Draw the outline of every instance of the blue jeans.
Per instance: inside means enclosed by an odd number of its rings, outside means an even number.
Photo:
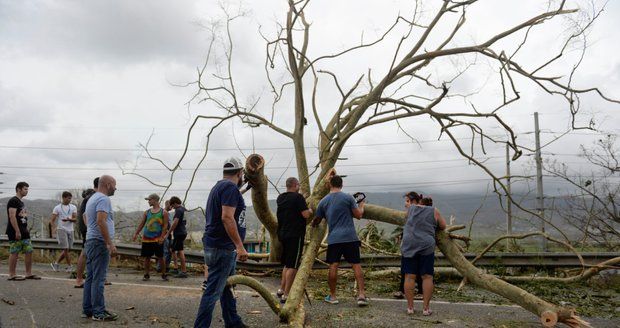
[[[89,315],[102,315],[105,311],[104,287],[110,256],[108,249],[104,241],[97,239],[88,239],[85,246],[87,276],[84,284],[83,299],[83,313]]]
[[[171,261],[172,252],[170,251],[171,241],[167,238],[165,238],[163,246],[164,258],[166,265],[167,270],[169,270]],[[160,271],[160,263],[161,262],[157,261],[156,268],[157,271]]]
[[[206,288],[203,293],[194,325],[195,328],[201,328],[210,327],[213,311],[218,298],[220,301],[223,319],[226,327],[234,327],[242,324],[241,317],[237,314],[236,301],[230,288],[226,288],[226,281],[229,276],[234,275],[236,266],[236,258],[237,254],[235,250],[211,248],[205,247],[204,252],[204,259],[205,263],[208,267],[208,278],[206,284]]]

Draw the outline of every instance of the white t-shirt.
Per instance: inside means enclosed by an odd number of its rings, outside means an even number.
[[[67,205],[60,204],[53,208],[53,214],[57,214],[57,227],[68,232],[74,232],[74,227],[73,222],[69,221],[62,221],[64,220],[72,218],[74,213],[77,213],[77,209],[75,205],[71,204]]]

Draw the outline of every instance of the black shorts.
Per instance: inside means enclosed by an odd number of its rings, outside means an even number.
[[[304,238],[302,235],[301,237],[281,239],[282,249],[281,264],[287,268],[291,268],[298,269],[301,261],[302,254],[304,243]]]
[[[330,264],[335,263],[339,263],[343,256],[346,261],[351,264],[360,264],[360,247],[361,243],[358,241],[353,242],[341,243],[332,244],[328,245],[326,258],[326,262]]]
[[[183,251],[184,249],[184,242],[187,236],[188,235],[174,235],[174,238],[170,247],[172,251]]]
[[[158,258],[162,258],[163,256],[163,244],[161,244],[157,242],[143,242],[142,244],[141,253],[141,257],[151,258],[153,255]]]
[[[434,275],[434,253],[427,255],[423,255],[417,254],[412,257],[401,257],[401,274],[413,274],[417,276],[426,275]]]
[[[79,229],[82,241],[81,248],[84,249],[85,249],[85,244],[87,231],[86,227],[82,228],[83,227],[79,227]]]

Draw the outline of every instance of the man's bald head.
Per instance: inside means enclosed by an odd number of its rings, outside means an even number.
[[[99,186],[98,191],[109,196],[113,196],[116,189],[116,179],[109,175],[102,175],[99,179]]]

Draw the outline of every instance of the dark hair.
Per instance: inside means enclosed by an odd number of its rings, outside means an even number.
[[[175,204],[180,204],[178,205],[182,204],[182,203],[179,197],[175,196],[172,196],[169,201],[170,203],[170,205]]]
[[[18,182],[16,185],[15,190],[16,192],[21,189],[25,187],[29,187],[29,184],[25,182]]]
[[[424,197],[420,202],[421,205],[428,206],[433,206],[433,201],[431,197]]]
[[[342,188],[343,184],[343,182],[342,177],[338,175],[334,175],[334,176],[330,178],[330,186],[334,187],[335,188]]]
[[[101,178],[97,177],[93,180],[93,184],[94,188],[98,188],[99,183],[99,179]]]
[[[62,194],[62,198],[72,197],[72,194],[68,191],[64,191]]]
[[[419,202],[424,198],[422,194],[418,194],[417,192],[411,191],[407,193],[406,192],[405,197],[407,197],[410,201],[414,201]]]
[[[94,190],[90,188],[87,189],[82,191],[82,198],[85,198],[93,194],[94,192]]]
[[[224,169],[223,172],[223,176],[227,177],[232,176],[234,176],[244,169],[240,168],[238,169],[232,170],[228,170]],[[226,169],[226,165],[230,165],[231,168],[232,166],[233,165],[228,163],[224,166]]]
[[[286,188],[290,188],[299,183],[298,179],[294,177],[288,177],[286,181]]]

